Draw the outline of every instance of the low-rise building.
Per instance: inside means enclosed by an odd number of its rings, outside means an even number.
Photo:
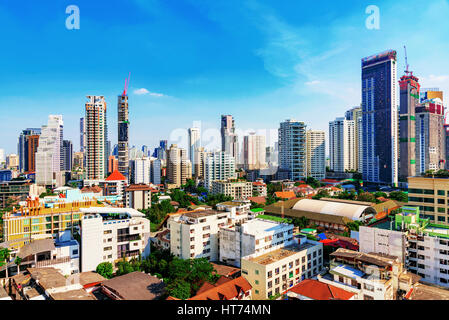
[[[248,200],[232,200],[234,201],[230,201],[219,203],[216,206],[218,211],[226,211],[231,212],[231,215],[236,215],[247,214],[249,211],[251,207],[251,202]]]
[[[211,210],[199,210],[182,213],[184,214],[170,216],[167,223],[170,231],[170,249],[171,253],[178,257],[183,259],[200,258],[204,257],[211,261],[218,261],[219,248],[218,245],[219,237],[218,233],[220,228],[229,225],[230,212],[222,212]]]
[[[293,224],[280,223],[257,218],[249,221],[242,224],[225,227],[220,228],[219,237],[220,249],[219,259],[224,263],[238,267],[241,265],[241,258],[250,255],[254,257],[290,245],[294,243],[293,234]]]
[[[312,279],[306,279],[288,290],[287,294],[288,300],[355,300],[356,294],[352,292],[339,288],[327,283]]]
[[[146,258],[150,253],[150,223],[141,212],[131,208],[119,208],[106,207],[102,208],[92,208],[82,209],[83,215],[81,222],[81,271],[85,272],[96,270],[97,265],[103,262],[109,262],[113,263],[121,259],[141,256]]]
[[[357,300],[394,300],[399,299],[408,293],[413,289],[419,278],[411,273],[407,273],[403,267],[403,265],[397,257],[378,253],[364,253],[340,248],[330,254],[331,260],[329,274],[319,278],[319,281],[330,284],[348,291],[353,292],[357,295]]]
[[[227,179],[229,180],[218,180],[212,181],[211,186],[211,194],[223,194],[237,200],[243,200],[253,196],[253,189],[252,182],[235,180]]]
[[[267,196],[267,186],[263,181],[263,179],[258,179],[254,182],[253,183],[253,195],[256,196],[261,196],[263,197]]]
[[[323,247],[321,243],[301,238],[301,242],[296,244],[254,257],[248,256],[241,259],[241,269],[242,275],[251,285],[253,289],[252,295],[254,300],[262,300],[285,293],[287,290],[305,279],[314,277],[322,270],[323,264]]]
[[[145,184],[132,184],[125,189],[126,198],[125,199],[125,206],[128,207],[133,208],[137,210],[142,209],[147,209],[151,207],[151,197],[152,195],[150,186]]]
[[[229,278],[225,277],[221,277],[215,284],[211,284],[207,282],[199,289],[195,296],[188,299],[189,300],[252,300],[252,287],[249,283],[245,278],[240,276],[234,279]]]
[[[162,279],[137,271],[116,277],[102,282],[100,290],[108,299],[115,300],[157,300],[164,294],[166,286]]]

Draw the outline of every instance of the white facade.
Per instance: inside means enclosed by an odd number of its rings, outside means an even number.
[[[220,228],[230,224],[228,220],[231,214],[230,212],[218,212],[210,210],[204,211],[196,211],[170,217],[168,223],[168,228],[170,231],[170,249],[171,253],[178,257],[183,259],[200,258],[206,258],[211,261],[218,261],[219,249],[218,245],[219,237],[218,233]]]
[[[198,128],[189,128],[188,132],[189,134],[189,157],[190,161],[192,164],[192,174],[195,175],[195,157],[196,149],[197,149],[201,146],[200,129]]]
[[[150,181],[151,167],[151,160],[146,157],[145,157],[133,160],[130,161],[133,175],[133,183],[138,184],[148,184],[152,181]]]
[[[150,223],[148,219],[144,218],[143,214],[136,210],[128,208],[93,207],[88,209],[80,209],[84,214],[81,223],[81,272],[95,271],[99,263],[106,262],[114,263],[116,260],[131,257],[138,257],[140,253],[143,258],[150,254]]]
[[[225,180],[229,178],[233,178],[236,176],[235,169],[235,159],[227,153],[222,151],[218,151],[207,155],[205,162],[205,179],[205,188],[211,191],[212,182],[216,180]]]
[[[258,256],[294,243],[293,234],[293,224],[288,224],[280,223],[263,219],[256,218],[243,223],[241,226],[237,225],[230,228],[226,227],[220,229],[220,251],[219,260],[227,264],[240,267],[241,262],[241,258],[249,255]]]
[[[60,173],[63,165],[63,155],[62,151],[63,141],[63,124],[62,115],[49,115],[47,125],[42,126],[41,134],[39,137],[39,145],[36,154],[36,183],[39,185],[53,185],[60,186],[57,180],[58,173]]]
[[[312,177],[318,180],[321,180],[325,178],[326,167],[325,158],[325,132],[316,130],[308,130],[306,135],[307,145],[307,176]]]
[[[329,123],[329,143],[330,165],[330,169],[336,172],[344,172],[347,170],[357,170],[356,156],[357,148],[356,150],[355,127],[355,120],[347,120],[342,117],[330,122]]]

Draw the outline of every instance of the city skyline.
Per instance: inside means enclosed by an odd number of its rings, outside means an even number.
[[[132,75],[129,91],[130,121],[130,145],[155,147],[160,139],[168,139],[170,143],[178,143],[169,137],[178,128],[187,130],[194,121],[202,121],[202,133],[209,128],[219,129],[220,114],[233,114],[237,128],[247,131],[262,129],[277,129],[282,121],[293,119],[306,122],[309,129],[328,131],[328,122],[340,116],[351,107],[360,105],[360,58],[391,49],[398,51],[398,76],[402,75],[405,68],[403,45],[407,45],[410,68],[419,79],[423,87],[438,87],[443,91],[449,90],[449,63],[437,54],[448,50],[444,40],[448,27],[442,24],[437,29],[434,24],[449,14],[449,4],[445,1],[437,1],[431,4],[421,4],[417,1],[397,1],[393,5],[379,0],[380,30],[370,30],[365,27],[365,6],[354,1],[343,4],[329,4],[304,8],[294,3],[270,5],[263,1],[247,1],[238,6],[234,3],[217,2],[213,4],[186,2],[176,6],[156,1],[149,5],[141,1],[132,1],[126,4],[111,3],[105,8],[79,0],[81,25],[79,30],[66,30],[65,25],[65,4],[36,4],[27,1],[19,8],[13,4],[1,5],[0,25],[11,32],[4,37],[11,51],[0,53],[0,58],[9,62],[2,73],[5,93],[0,98],[3,107],[2,148],[8,153],[17,153],[17,137],[23,129],[43,126],[49,114],[63,114],[65,122],[65,139],[73,141],[74,150],[79,150],[78,123],[83,114],[86,95],[103,95],[110,110],[108,117],[109,137],[113,145],[117,141],[115,101],[123,88],[123,81],[130,71]],[[95,50],[86,50],[80,45],[89,39],[99,39]],[[128,49],[114,52],[113,47],[120,34]],[[168,125],[164,124],[167,109],[176,113]],[[121,23],[116,17],[123,11],[129,15]],[[319,16],[322,22],[319,27],[310,24]],[[414,36],[407,36],[407,26],[413,26]],[[29,52],[31,47],[35,53],[25,58],[20,52]],[[36,32],[42,33],[38,41],[31,38]],[[13,41],[17,37],[25,39],[24,43]],[[176,28],[183,28],[183,40]],[[96,12],[101,9],[104,15],[98,16]]]

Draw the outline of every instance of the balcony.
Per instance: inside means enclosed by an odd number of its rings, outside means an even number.
[[[130,257],[134,257],[139,255],[140,254],[140,250],[126,250],[128,251],[124,251],[118,252],[118,258]]]

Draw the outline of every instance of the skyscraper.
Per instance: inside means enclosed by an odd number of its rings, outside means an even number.
[[[307,139],[307,176],[312,177],[318,180],[321,180],[325,178],[326,167],[325,160],[325,132],[316,130],[308,130],[306,135]]]
[[[63,170],[66,171],[70,171],[72,170],[73,158],[73,145],[71,141],[67,140],[63,140]]]
[[[86,155],[86,179],[103,179],[107,173],[107,163],[108,159],[107,154],[107,110],[104,96],[86,96],[89,100],[85,105],[86,138],[86,145],[85,149]]]
[[[172,144],[167,152],[167,177],[168,183],[178,187],[185,184],[187,179],[191,179],[192,175],[192,166],[190,161],[187,157],[187,151],[182,148],[178,148],[177,144]]]
[[[406,75],[402,76],[399,82],[400,88],[400,92],[399,127],[400,131],[399,148],[399,181],[403,182],[407,182],[407,177],[416,175],[416,152],[415,127],[416,121],[415,114],[415,110],[419,102],[419,95],[420,87],[417,77],[413,76],[413,73],[408,71],[408,67],[407,65]]]
[[[27,143],[27,137],[30,136],[37,135],[37,136],[41,134],[41,129],[39,128],[28,128],[24,130],[23,130],[20,135],[18,139],[18,143],[17,148],[18,149],[17,153],[19,157],[19,170],[22,172],[29,171],[27,167],[28,162]]]
[[[192,174],[195,174],[195,155],[196,151],[201,145],[200,136],[200,132],[199,128],[190,128],[188,129],[189,139],[189,157],[190,161],[192,164]]]
[[[80,119],[80,152],[84,152],[86,144],[86,132],[85,119],[86,118],[82,117]]]
[[[125,86],[124,90],[122,94],[118,96],[118,164],[119,172],[123,174],[126,177],[128,177],[129,156],[128,143],[129,145],[129,124],[128,105],[128,101],[127,90],[129,82],[129,77],[125,82]]]
[[[41,131],[38,148],[35,156],[36,158],[36,181],[37,185],[50,186],[58,185],[62,184],[60,173],[63,166],[63,124],[62,115],[49,115],[47,125],[43,125]]]
[[[266,140],[265,136],[259,135],[255,135],[255,133],[251,133],[250,135],[244,136],[243,147],[243,164],[245,169],[250,170],[257,170],[262,169],[266,167],[266,146],[265,142]]]
[[[287,120],[279,124],[281,125],[278,131],[279,139],[278,137],[279,149],[279,169],[287,173],[288,178],[295,181],[305,179],[307,174],[306,155],[306,127],[305,123],[294,120]]]
[[[346,120],[354,120],[354,124],[355,146],[354,144],[355,152],[355,160],[356,166],[355,170],[362,173],[362,165],[363,161],[362,160],[363,155],[362,152],[363,143],[362,138],[362,129],[361,125],[362,121],[362,111],[361,107],[354,107],[347,111],[346,110],[345,116]]]
[[[28,173],[35,172],[36,164],[35,156],[38,148],[39,142],[39,138],[40,134],[36,134],[34,135],[30,135],[26,136],[25,143],[25,165],[24,172]],[[41,132],[39,128],[39,133]]]
[[[428,170],[437,171],[445,168],[446,148],[445,140],[446,136],[444,125],[444,107],[442,101],[438,98],[434,98],[436,99],[424,100],[423,103],[416,107],[416,173],[419,174],[424,173]]]
[[[205,188],[210,190],[212,185],[212,181],[219,180],[226,180],[229,178],[236,178],[235,167],[235,159],[229,154],[223,151],[217,151],[211,153],[206,156],[204,172],[204,176]]]
[[[334,121],[329,122],[329,144],[330,166],[330,170],[337,172],[346,172],[346,170],[355,170],[357,165],[356,158],[355,124],[355,120],[347,120],[341,116]]]
[[[363,153],[363,180],[370,182],[392,184],[396,185],[398,181],[398,138],[397,93],[396,84],[397,80],[396,71],[396,51],[392,50],[368,57],[362,59],[361,63],[362,73],[361,77],[362,83],[362,113]]]
[[[235,133],[235,123],[232,115],[221,115],[221,131],[222,147],[222,151],[227,153],[234,157],[237,166],[239,159],[238,137]]]

